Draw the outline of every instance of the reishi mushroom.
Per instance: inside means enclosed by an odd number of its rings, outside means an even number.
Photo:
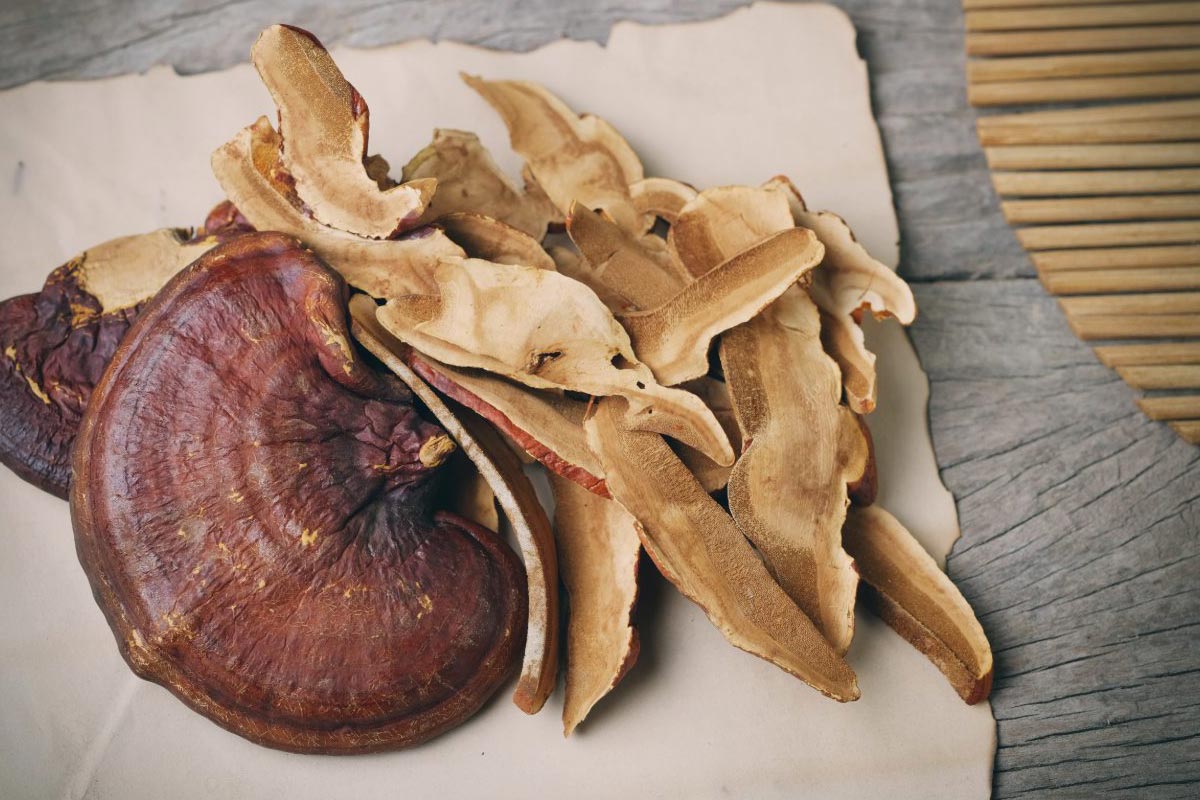
[[[80,559],[127,662],[138,675],[163,685],[200,714],[255,742],[295,752],[334,753],[368,752],[417,744],[465,720],[509,678],[518,662],[525,631],[525,584],[521,563],[499,535],[433,505],[440,469],[456,446],[441,428],[423,418],[403,384],[374,370],[350,342],[344,281],[292,238],[278,233],[255,233],[216,247],[183,271],[147,306],[118,349],[92,397],[75,447],[72,510]]]

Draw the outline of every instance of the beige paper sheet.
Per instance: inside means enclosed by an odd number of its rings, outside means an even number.
[[[67,506],[0,470],[0,520],[5,542],[0,575],[0,798],[306,798],[400,796],[449,798],[598,797],[986,798],[996,740],[989,706],[965,707],[939,673],[895,634],[864,613],[850,655],[864,698],[849,706],[833,703],[772,666],[727,646],[697,609],[664,584],[645,602],[642,659],[626,681],[568,741],[561,737],[561,689],[539,716],[525,717],[501,694],[464,727],[413,751],[357,758],[304,757],[262,749],[216,727],[125,668],[76,560]],[[853,27],[841,12],[826,6],[761,4],[716,21],[665,27],[616,25],[608,46],[563,41],[527,54],[500,53],[448,43],[417,42],[376,50],[334,52],[337,60],[371,105],[372,145],[398,168],[440,126],[476,130],[511,171],[518,167],[498,119],[457,79],[458,70],[541,81],[578,110],[598,112],[626,134],[652,174],[670,175],[700,186],[761,181],[778,173],[790,174],[813,206],[844,214],[868,247],[887,263],[897,260],[897,230],[879,137],[870,113],[865,66],[856,55]],[[0,233],[0,297],[36,290],[50,269],[91,243],[160,226],[198,224],[220,193],[208,169],[208,154],[243,125],[274,110],[251,68],[184,78],[167,69],[98,82],[34,84],[0,94]],[[938,478],[926,426],[927,381],[904,334],[892,323],[868,331],[881,361],[880,410],[870,419],[878,447],[883,504],[905,521],[940,560],[959,535],[954,505]]]

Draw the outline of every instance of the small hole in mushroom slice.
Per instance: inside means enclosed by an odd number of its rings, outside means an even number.
[[[629,186],[644,178],[641,162],[634,151],[613,127],[598,117],[588,115],[578,116],[559,99],[538,84],[522,81],[489,81],[463,73],[463,80],[486,100],[501,117],[508,129],[513,150],[526,159],[528,168],[554,204],[566,215],[576,200],[591,209],[604,209],[626,231],[642,231],[646,228],[631,202]]]
[[[452,366],[483,369],[538,389],[571,390],[597,396],[617,394],[630,399],[628,423],[638,428],[663,433],[699,449],[719,464],[732,464],[733,453],[725,434],[709,409],[693,394],[659,385],[648,368],[637,361],[625,331],[598,298],[583,285],[555,272],[469,259],[447,259],[440,263],[434,276],[441,292],[439,298],[396,297],[379,309],[378,318],[384,328],[419,351]],[[562,356],[546,361],[540,355],[559,351]],[[615,366],[613,356],[620,356],[628,366]]]
[[[615,688],[637,661],[640,640],[632,619],[638,596],[638,567],[641,548],[636,521],[620,504],[592,493],[571,480],[552,474],[551,480],[555,501],[554,529],[561,572],[570,601],[567,632],[566,686],[563,713],[564,736],[569,736],[601,699]]]
[[[439,129],[434,132],[433,141],[414,156],[404,168],[403,176],[406,181],[422,178],[431,178],[437,180],[437,189],[420,221],[424,223],[435,222],[452,213],[482,214],[496,219],[521,231],[538,241],[543,239],[551,225],[562,226],[563,216],[531,177],[527,176],[525,191],[520,190],[497,165],[474,133],[455,130]]]
[[[376,176],[369,175],[365,166],[370,116],[366,102],[346,80],[326,50],[310,32],[284,25],[274,25],[264,30],[251,50],[251,59],[278,108],[280,129],[283,133],[282,164],[295,181],[295,192],[320,222],[343,231],[370,238],[387,238],[416,225],[436,187],[435,180],[423,179],[381,190]]]
[[[121,344],[92,398],[75,448],[72,508],[79,557],[126,660],[139,675],[162,684],[197,712],[260,744],[298,752],[357,753],[415,745],[464,721],[511,676],[525,631],[525,583],[520,562],[498,535],[431,505],[449,440],[445,431],[422,418],[402,384],[371,369],[349,341],[345,283],[295,240],[274,232],[242,236],[207,253],[172,281],[148,306]]]
[[[142,235],[124,237],[94,246],[52,272],[39,292],[0,301],[0,461],[25,480],[56,496],[66,498],[71,474],[70,454],[83,413],[93,390],[113,354],[143,304],[173,275],[215,244],[216,237],[189,238],[187,231],[165,229]],[[211,218],[215,231],[222,224],[219,216]]]
[[[227,197],[256,229],[279,231],[298,238],[341,274],[352,286],[379,298],[408,294],[437,292],[432,270],[442,258],[465,255],[440,229],[427,227],[413,230],[400,239],[372,240],[323,225],[297,208],[285,184],[278,181],[279,136],[266,118],[261,118],[215,151],[212,157],[213,172]]]
[[[589,443],[603,464],[612,496],[637,519],[642,543],[662,574],[701,608],[732,645],[774,663],[830,697],[842,701],[857,700],[859,692],[853,671],[823,637],[816,627],[779,586],[728,514],[708,495],[659,435],[630,430],[624,421],[626,400],[614,397],[601,399],[585,425]]]
[[[987,639],[971,608],[958,589],[909,531],[887,511],[877,506],[850,510],[844,530],[844,543],[855,559],[864,581],[863,591],[869,604],[884,621],[932,661],[946,676],[954,688],[968,705],[983,702],[990,693],[993,674],[993,656]]]
[[[355,338],[410,388],[426,407],[451,434],[491,487],[498,503],[512,526],[524,559],[527,579],[528,617],[524,659],[513,698],[514,704],[529,714],[538,713],[555,687],[558,651],[558,579],[554,541],[549,521],[519,460],[500,435],[482,418],[463,407],[451,407],[403,361],[407,347],[379,324],[377,306],[367,297],[357,294],[350,303]]]
[[[717,335],[752,318],[820,262],[824,249],[810,231],[790,227],[742,251],[702,275],[668,301],[654,310],[620,315],[618,319],[628,332],[639,360],[649,366],[661,385],[672,386],[705,375],[709,369],[708,353],[712,342]]]
[[[475,213],[455,212],[443,215],[437,220],[437,224],[453,242],[462,248],[469,257],[500,263],[523,265],[546,270],[556,270],[555,262],[536,240],[520,230],[491,217]]]
[[[859,322],[864,311],[870,311],[876,318],[893,317],[903,325],[912,324],[917,312],[911,289],[894,271],[872,257],[857,240],[845,220],[833,213],[809,211],[800,193],[786,177],[779,176],[766,183],[767,187],[782,191],[788,200],[791,214],[796,224],[812,230],[825,246],[825,256],[819,268],[814,271],[810,293],[823,314],[823,338],[827,350],[838,363],[843,373],[847,402],[856,413],[865,414],[874,410],[876,399],[875,355],[867,349]]]

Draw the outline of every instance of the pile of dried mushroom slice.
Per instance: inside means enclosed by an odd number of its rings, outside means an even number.
[[[463,78],[502,118],[525,168],[520,186],[501,171],[473,133],[440,129],[393,181],[386,160],[368,153],[368,107],[314,36],[276,25],[261,34],[251,57],[278,108],[278,125],[263,116],[213,153],[212,166],[227,199],[199,233],[134,236],[108,260],[85,254],[40,294],[0,304],[0,338],[9,343],[0,403],[37,389],[45,365],[81,359],[69,344],[118,312],[130,334],[76,389],[77,406],[96,388],[75,447],[72,504],[83,563],[129,663],[222,725],[264,744],[306,752],[356,752],[415,744],[468,718],[520,661],[514,703],[536,713],[556,685],[559,645],[559,575],[567,592],[564,728],[568,735],[634,665],[640,646],[634,622],[641,551],[734,645],[769,661],[837,701],[858,699],[856,677],[847,660],[858,596],[937,665],[968,704],[987,698],[993,673],[990,647],[968,604],[933,560],[895,518],[876,505],[873,447],[862,416],[875,409],[875,360],[858,325],[864,312],[910,324],[917,310],[906,283],[865,251],[840,217],[810,210],[788,179],[699,190],[667,178],[645,176],[638,155],[603,118],[578,114],[535,83]],[[212,487],[212,504],[160,525],[161,503],[140,511],[104,499],[111,487],[168,486],[195,471],[138,473],[126,436],[135,423],[117,400],[143,391],[187,395],[153,366],[176,356],[225,416],[193,425],[173,421],[134,439],[159,452],[188,436],[185,459],[214,457],[203,440],[215,428],[221,456],[239,459],[230,487]],[[32,448],[65,463],[80,415],[47,416],[59,401],[21,396],[33,429],[54,429],[36,444],[0,440],[5,463],[36,479]],[[138,569],[192,571],[192,533],[218,550],[220,571],[200,588],[130,586]],[[357,657],[373,652],[349,636],[380,638],[421,653],[396,652],[393,672],[361,668],[303,640],[337,638]],[[239,648],[220,670],[205,659],[246,634],[234,618],[213,622],[211,608],[231,602],[287,648]],[[257,385],[242,363],[289,363],[247,408],[265,433],[240,436],[233,385]],[[463,542],[421,559],[415,588],[389,589],[377,562],[395,557],[401,571],[439,535]],[[332,492],[368,446],[388,455],[356,498]],[[289,581],[306,585],[272,600],[309,626],[297,631],[259,608],[263,589]],[[537,461],[550,473],[556,508],[550,523],[523,468]],[[308,491],[349,510],[305,509],[317,518],[336,517],[335,535],[300,522]],[[336,436],[277,420],[281,406],[337,421]],[[466,640],[434,627],[429,648],[412,631],[442,617],[471,619]],[[524,562],[522,598],[512,599],[513,577],[498,508]],[[129,565],[155,524],[164,529],[156,560]],[[161,621],[138,617],[164,592],[176,599]],[[331,463],[317,484],[297,483],[310,458]],[[332,674],[355,689],[332,698],[313,686]],[[274,538],[295,539],[313,558],[274,554]],[[364,601],[350,627],[327,598]],[[378,537],[384,529],[413,546],[398,557]],[[478,596],[454,598],[460,565]],[[425,473],[441,475],[440,499],[432,500]],[[64,284],[89,302],[54,301]],[[297,700],[276,697],[280,686],[295,686]],[[389,629],[371,637],[371,613]],[[204,329],[223,345],[199,346]]]

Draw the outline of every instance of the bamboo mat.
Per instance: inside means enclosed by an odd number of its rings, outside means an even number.
[[[1098,358],[1143,395],[1137,403],[1150,418],[1168,423],[1184,440],[1200,445],[1200,2],[1143,2],[1133,0],[965,0],[968,100],[981,110],[977,130],[1004,213],[1033,262],[1045,288],[1056,296],[1075,334],[1094,345]]]

